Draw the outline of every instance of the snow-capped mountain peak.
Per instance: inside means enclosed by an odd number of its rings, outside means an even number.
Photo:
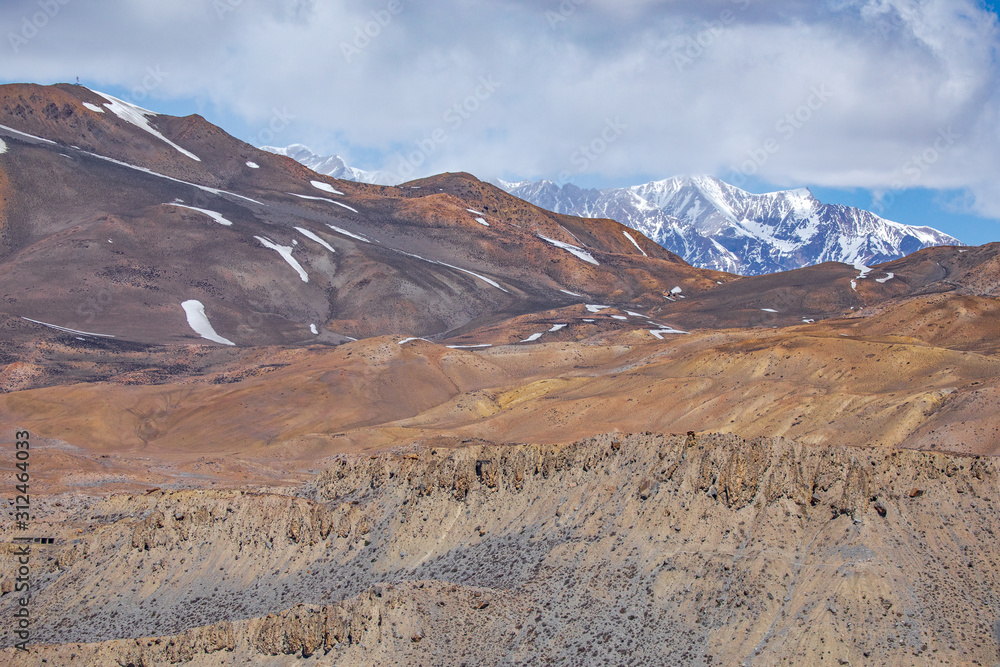
[[[640,231],[694,265],[749,275],[787,270],[828,261],[877,263],[891,260],[932,245],[962,245],[957,239],[928,227],[914,227],[883,219],[868,211],[840,205],[822,204],[806,187],[754,195],[710,175],[683,175],[629,187],[594,190],[542,181],[504,188],[513,194],[545,208],[566,214],[611,218]]]
[[[272,153],[289,157],[318,173],[345,180],[382,185],[393,185],[398,184],[390,174],[380,171],[366,171],[349,166],[340,156],[322,156],[315,153],[308,147],[302,144],[292,144],[286,147],[261,146],[261,149]]]

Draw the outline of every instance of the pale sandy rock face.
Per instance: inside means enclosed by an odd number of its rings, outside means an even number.
[[[57,661],[74,651],[89,665],[120,659],[146,665],[187,658],[196,664],[290,664],[294,658],[341,664],[528,664],[539,657],[601,664],[714,664],[845,661],[855,664],[908,664],[922,660],[990,663],[1000,655],[994,627],[1000,606],[999,551],[992,536],[1000,530],[1000,469],[994,459],[884,449],[812,447],[781,440],[746,441],[730,436],[631,436],[603,436],[567,446],[445,445],[412,453],[346,458],[291,496],[226,492],[185,492],[111,497],[89,506],[53,510],[53,527],[66,541],[47,549],[47,575],[36,596],[39,640],[47,644],[31,655]]]

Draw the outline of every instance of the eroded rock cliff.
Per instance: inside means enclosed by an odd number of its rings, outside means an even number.
[[[784,441],[691,434],[686,436],[606,435],[566,446],[464,444],[458,441],[398,454],[345,458],[292,496],[230,492],[185,492],[113,497],[51,518],[66,541],[50,549],[34,600],[39,647],[11,658],[18,664],[35,664],[43,657],[61,664],[403,664],[526,664],[545,658],[569,664],[921,664],[995,664],[1000,656],[1000,547],[1000,464],[994,459],[878,448],[815,447]]]

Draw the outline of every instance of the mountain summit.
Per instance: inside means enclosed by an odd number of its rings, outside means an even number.
[[[378,185],[398,185],[397,179],[384,171],[368,171],[351,167],[339,156],[320,156],[303,144],[293,144],[286,147],[261,146],[261,150],[275,154],[290,157],[317,173],[330,176],[334,178]]]
[[[822,204],[805,188],[754,195],[710,175],[680,176],[625,188],[583,189],[570,184],[560,186],[550,181],[511,183],[497,181],[498,186],[527,201],[556,212],[587,217],[610,218],[639,231],[693,265],[747,275],[771,273],[832,261],[872,264],[890,261],[927,247],[943,245],[964,245],[955,238],[929,227],[910,226],[887,220],[869,211],[841,205]]]

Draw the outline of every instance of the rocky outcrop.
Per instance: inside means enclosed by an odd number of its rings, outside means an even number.
[[[443,492],[458,501],[467,501],[469,495],[499,491],[524,492],[527,479],[539,482],[580,473],[624,476],[622,481],[648,500],[652,485],[673,480],[680,469],[686,483],[737,512],[755,501],[771,504],[786,498],[801,506],[825,503],[832,511],[853,516],[867,514],[876,497],[899,497],[894,485],[900,482],[900,470],[914,470],[914,479],[938,480],[953,477],[959,472],[978,481],[995,476],[997,467],[994,459],[902,450],[812,447],[777,438],[746,440],[735,436],[707,435],[699,437],[691,434],[685,438],[647,435],[629,436],[603,436],[567,446],[550,445],[494,446],[426,449],[419,454],[343,459],[307,487],[306,494],[319,501],[369,498],[388,486],[404,488],[418,497]]]
[[[423,643],[431,628],[445,626],[462,627],[467,616],[478,617],[478,633],[457,640],[470,655],[477,646],[480,655],[490,652],[490,647],[480,642],[488,636],[498,639],[510,628],[509,612],[517,607],[506,594],[428,582],[410,582],[400,585],[380,585],[352,599],[328,606],[302,605],[264,617],[193,628],[172,636],[112,641],[90,644],[66,644],[18,654],[7,651],[13,665],[35,664],[41,656],[87,665],[115,665],[141,667],[168,664],[219,665],[266,664],[298,664],[303,660],[331,655],[352,664],[431,664],[435,649],[430,641]]]
[[[185,492],[111,497],[89,512],[115,518],[82,534],[77,544],[62,547],[37,595],[39,655],[58,660],[74,651],[90,663],[292,664],[297,660],[332,660],[338,664],[519,664],[543,657],[564,662],[631,664],[811,664],[827,660],[863,664],[910,664],[923,661],[994,664],[1000,654],[994,631],[1000,605],[1000,465],[993,459],[878,448],[813,447],[789,441],[691,433],[685,436],[606,435],[565,446],[446,442],[408,453],[343,458],[293,497],[235,492]]]

